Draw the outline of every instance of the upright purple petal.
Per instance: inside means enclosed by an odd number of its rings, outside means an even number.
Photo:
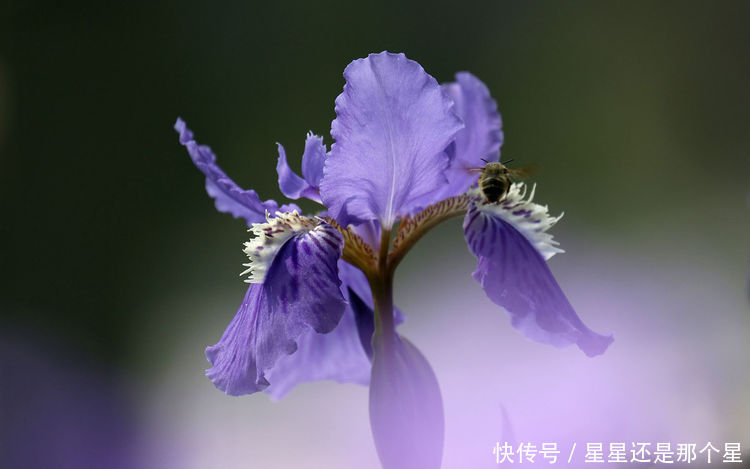
[[[323,141],[322,137],[309,132],[306,139],[305,148],[302,159],[302,174],[306,181],[314,188],[319,189],[324,173],[324,165],[328,153]]]
[[[226,175],[216,162],[216,157],[208,146],[198,144],[194,139],[193,134],[182,119],[178,118],[174,127],[178,133],[180,143],[186,147],[193,162],[206,176],[206,191],[215,201],[215,205],[218,211],[230,214],[236,218],[244,218],[248,225],[265,220],[265,212],[275,213],[280,208],[274,200],[261,201],[256,192],[252,190],[244,190]]]
[[[425,203],[425,198],[436,192],[446,181],[444,174],[448,161],[444,151],[462,125],[451,109],[453,104],[444,94],[434,78],[427,74],[420,65],[402,55],[384,52],[351,62],[344,71],[346,82],[343,93],[336,99],[336,119],[332,122],[331,134],[335,141],[325,165],[324,176],[321,185],[321,197],[331,214],[338,219],[343,213],[358,220],[378,220],[389,229],[397,217],[410,213]]]
[[[500,147],[503,142],[502,121],[495,102],[485,84],[469,72],[458,72],[456,76],[456,82],[444,84],[443,89],[454,102],[456,114],[463,120],[465,127],[458,132],[454,141],[448,149],[448,153],[451,159],[446,175],[448,183],[441,193],[445,197],[461,194],[477,181],[477,174],[469,169],[483,167],[485,163],[482,159],[489,161],[497,161],[500,154]]]
[[[557,252],[562,252],[546,231],[559,219],[548,216],[546,207],[532,203],[533,194],[526,200],[521,184],[513,184],[509,193],[502,202],[494,204],[476,203],[471,207],[464,220],[464,233],[471,252],[478,257],[478,266],[473,276],[481,285],[490,299],[507,310],[511,317],[513,327],[531,339],[560,347],[575,343],[587,356],[601,355],[613,340],[612,336],[606,336],[595,333],[584,324],[577,315],[552,275],[545,260]]]
[[[302,178],[294,172],[288,164],[284,147],[280,144],[277,144],[279,157],[278,157],[276,169],[277,171],[279,187],[283,195],[290,199],[295,200],[301,197],[301,193],[305,190],[309,188],[309,184]]]
[[[337,262],[341,255],[343,244],[342,236],[332,226],[323,223],[310,227],[310,220],[291,214],[280,214],[265,225],[253,225],[256,234],[268,228],[266,237],[257,237],[256,251],[275,251],[273,257],[251,256],[254,279],[263,283],[252,283],[236,315],[219,342],[206,350],[206,356],[213,366],[206,373],[218,388],[231,395],[249,394],[268,388],[270,372],[281,358],[297,351],[301,335],[310,330],[319,333],[329,333],[339,324],[346,304],[340,290],[340,282],[337,271]],[[291,235],[279,229],[281,225],[295,228]],[[255,266],[260,262],[266,262],[268,266]]]
[[[441,465],[444,435],[444,421],[442,403],[438,382],[428,362],[416,347],[406,340],[395,335],[390,342],[376,335],[375,350],[370,387],[370,398],[369,409],[371,426],[379,458],[384,469],[439,469]]]
[[[321,137],[308,133],[302,160],[302,170],[304,179],[296,174],[288,165],[285,150],[282,145],[278,145],[279,158],[277,164],[277,170],[279,186],[283,194],[287,197],[294,200],[304,197],[320,203],[319,185],[323,174],[323,167],[326,157],[326,151]]]

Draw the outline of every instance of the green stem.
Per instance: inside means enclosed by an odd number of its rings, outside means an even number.
[[[373,259],[372,255],[366,257],[371,262],[363,262],[359,265],[367,277],[372,291],[374,304],[375,338],[382,338],[384,345],[390,345],[396,338],[395,332],[393,298],[393,280],[395,269],[406,254],[429,230],[446,220],[465,214],[471,199],[466,195],[460,195],[443,200],[426,208],[414,216],[404,220],[400,226],[391,251],[391,228],[381,227],[381,236],[377,259]],[[351,255],[352,259],[357,259],[358,255]]]
[[[393,310],[393,270],[389,264],[388,259],[391,231],[386,229],[382,229],[376,272],[369,279],[374,303],[375,335],[381,337],[385,342],[390,343],[395,339],[395,328]]]

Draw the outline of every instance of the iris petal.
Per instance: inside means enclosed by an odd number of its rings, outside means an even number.
[[[435,375],[426,359],[417,348],[405,339],[396,335],[390,343],[377,337],[374,344],[375,351],[370,388],[370,400],[369,409],[371,426],[378,454],[384,469],[414,468],[419,469],[439,469],[441,465],[444,435],[444,420],[441,394]]]
[[[455,82],[442,85],[445,92],[454,101],[456,114],[463,120],[465,127],[456,134],[455,140],[448,149],[450,164],[446,174],[448,183],[441,193],[442,198],[458,195],[465,192],[477,179],[477,173],[469,170],[486,165],[483,159],[489,161],[498,161],[503,140],[502,121],[495,102],[485,84],[471,73],[458,72]]]
[[[601,355],[612,342],[614,338],[595,333],[582,322],[554,278],[545,260],[560,251],[546,230],[558,220],[547,215],[547,208],[525,199],[521,184],[514,184],[506,198],[498,204],[476,203],[471,207],[464,220],[464,233],[470,249],[478,258],[478,266],[473,276],[481,285],[490,299],[507,310],[511,317],[512,326],[531,339],[560,347],[575,343],[587,356]]]
[[[300,177],[289,167],[284,147],[279,144],[278,148],[279,156],[277,164],[277,170],[279,186],[283,194],[287,197],[294,200],[304,197],[320,203],[319,187],[323,172],[323,167],[327,154],[321,137],[308,133],[302,160],[302,171],[304,178]]]
[[[272,384],[263,391],[277,400],[282,398],[297,385],[306,382],[322,380],[332,380],[342,383],[369,384],[373,351],[372,346],[372,336],[375,328],[370,287],[364,275],[360,270],[340,259],[338,265],[342,293],[348,304],[339,325],[328,334],[319,334],[311,330],[306,332],[299,338],[297,352],[280,359],[268,375],[268,381]],[[397,325],[404,322],[404,315],[394,307],[395,321]]]
[[[213,366],[206,373],[218,388],[231,395],[249,394],[267,388],[270,384],[267,376],[281,358],[297,351],[301,336],[308,331],[324,334],[333,331],[342,318],[346,304],[340,290],[340,282],[337,270],[337,262],[341,255],[343,242],[340,234],[330,225],[322,223],[308,231],[291,236],[276,253],[269,268],[265,269],[264,282],[251,284],[236,315],[217,344],[206,349],[206,356]]]
[[[300,338],[297,352],[281,359],[268,376],[272,384],[265,391],[275,399],[280,399],[299,383],[321,380],[334,380],[341,383],[349,382],[364,385],[369,384],[371,365],[369,356],[360,337],[360,322],[373,324],[373,311],[356,303],[358,299],[357,293],[371,295],[366,279],[360,270],[340,259],[338,265],[342,293],[348,304],[339,325],[327,335],[308,331]]]
[[[195,140],[193,134],[182,119],[178,118],[174,127],[179,135],[180,143],[186,147],[193,162],[206,176],[206,191],[214,200],[218,211],[230,214],[236,218],[244,218],[248,225],[259,222],[264,221],[266,211],[274,214],[277,210],[286,211],[297,207],[292,205],[280,208],[274,200],[261,201],[255,190],[243,190],[216,164],[216,157],[208,146],[198,144]]]
[[[302,159],[302,173],[306,181],[317,190],[319,188],[324,172],[324,164],[327,157],[327,150],[323,142],[323,138],[314,134],[309,132],[306,139],[305,148]]]
[[[403,55],[384,52],[351,62],[344,72],[346,82],[343,93],[336,99],[336,119],[332,122],[331,133],[335,142],[325,163],[324,174],[321,184],[321,197],[332,216],[341,222],[344,213],[350,219],[363,220],[379,220],[389,229],[397,217],[411,213],[425,203],[425,198],[433,195],[445,182],[444,172],[448,162],[444,151],[462,125],[451,109],[453,105],[437,83],[418,63],[408,59]]]
[[[278,177],[278,183],[281,191],[287,198],[295,200],[301,197],[302,192],[310,187],[309,186],[306,181],[294,172],[288,164],[284,147],[280,144],[278,144],[278,153],[279,155],[276,168]]]
[[[264,391],[278,401],[297,385],[306,382],[322,380],[332,380],[342,383],[368,384],[371,364],[359,340],[353,309],[347,307],[339,323],[334,330],[326,334],[307,331],[299,338],[297,351],[280,359],[268,375],[271,385]]]

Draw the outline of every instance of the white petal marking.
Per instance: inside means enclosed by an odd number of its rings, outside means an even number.
[[[242,265],[248,268],[239,275],[249,275],[245,283],[263,283],[268,269],[280,248],[293,236],[311,231],[321,223],[318,219],[302,216],[296,211],[283,213],[278,211],[272,219],[266,212],[267,223],[255,223],[247,230],[253,234],[250,241],[244,243],[243,251],[249,258],[249,262]]]
[[[561,219],[564,213],[556,217],[550,216],[547,207],[532,202],[534,196],[536,185],[532,186],[529,196],[526,198],[527,188],[524,183],[513,183],[505,197],[500,201],[496,203],[477,202],[477,208],[480,212],[497,216],[513,226],[517,230],[524,235],[546,260],[550,259],[555,253],[561,253],[565,251],[557,247],[559,243],[553,240],[552,235],[546,232]]]

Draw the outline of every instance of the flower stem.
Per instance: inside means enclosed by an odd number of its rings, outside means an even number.
[[[391,231],[386,229],[382,229],[376,272],[369,279],[374,301],[375,331],[375,335],[382,338],[389,346],[395,338],[395,329],[393,309],[393,270],[389,264],[388,259]]]

